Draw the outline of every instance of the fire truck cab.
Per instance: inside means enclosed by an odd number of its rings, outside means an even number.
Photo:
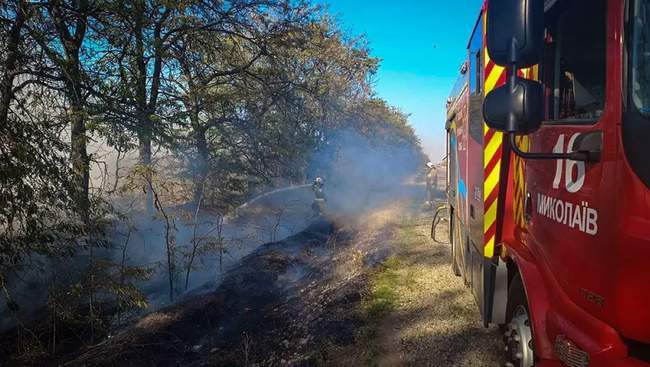
[[[484,324],[502,325],[509,366],[650,366],[650,0],[489,0],[484,4],[467,46],[467,57],[447,104],[447,198],[451,214],[452,270],[463,279],[476,298]]]

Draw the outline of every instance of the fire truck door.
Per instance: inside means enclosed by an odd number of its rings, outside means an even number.
[[[533,152],[564,152],[578,150],[577,143],[587,135],[603,147],[602,158],[597,162],[585,162],[562,159],[554,160],[526,160],[526,198],[525,209],[528,226],[527,245],[546,263],[566,293],[577,303],[597,314],[603,311],[581,294],[597,295],[591,299],[606,298],[607,269],[612,269],[615,264],[608,264],[608,244],[613,239],[612,226],[608,226],[616,203],[614,199],[617,186],[614,162],[609,163],[607,157],[614,154],[618,140],[614,126],[621,113],[616,101],[606,101],[607,58],[606,53],[606,0],[579,0],[572,2],[561,2],[547,14],[547,37],[544,60],[540,68],[545,90],[545,106],[547,121],[539,131],[531,135],[529,150]]]

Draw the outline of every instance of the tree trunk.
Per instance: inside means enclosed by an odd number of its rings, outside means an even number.
[[[209,170],[209,152],[207,144],[206,133],[205,129],[197,129],[195,132],[195,143],[197,151],[197,158],[195,166],[195,171],[193,175],[194,179],[194,203],[197,208],[200,204],[199,202],[204,196],[204,190],[205,182],[207,178]]]
[[[71,148],[70,157],[72,165],[75,201],[80,212],[85,221],[88,219],[90,205],[89,204],[89,157],[87,151],[87,141],[85,121],[85,104],[82,89],[79,54],[79,49],[82,43],[78,43],[74,49],[67,50],[68,65],[66,72],[68,76],[66,96],[69,101],[69,116],[71,131]]]
[[[152,109],[155,110],[155,105],[150,106],[147,102],[147,78],[148,72],[145,51],[145,13],[146,5],[143,0],[139,0],[134,2],[135,21],[134,25],[135,49],[136,91],[136,101],[139,114],[138,138],[139,144],[139,163],[146,169],[145,178],[146,182],[145,193],[145,206],[147,214],[151,217],[154,213],[154,198],[152,178],[152,133],[153,135],[152,122],[150,116]]]
[[[7,42],[6,59],[4,60],[4,73],[0,82],[0,128],[4,128],[7,124],[9,109],[13,95],[12,91],[13,87],[14,77],[18,64],[18,48],[21,40],[20,34],[25,21],[25,4],[21,1],[16,10],[16,16],[15,21],[9,33]]]
[[[87,152],[87,141],[85,121],[85,99],[82,87],[82,69],[80,57],[80,53],[85,36],[87,24],[87,16],[88,5],[87,1],[80,1],[77,5],[74,33],[71,33],[63,15],[65,6],[54,1],[50,5],[50,12],[60,40],[64,47],[65,58],[57,61],[65,77],[66,95],[69,105],[68,115],[71,130],[71,151],[70,156],[72,167],[75,202],[84,220],[88,220],[89,210],[89,174],[90,164]]]
[[[151,133],[149,127],[150,122],[148,118],[145,117],[140,120],[140,132],[138,133],[139,147],[139,163],[146,168],[145,175],[146,185],[145,192],[146,190],[145,199],[145,206],[147,214],[151,216],[154,214],[154,202],[152,176],[153,172],[151,170],[152,159],[151,138]]]
[[[73,173],[73,182],[75,189],[75,200],[79,208],[82,215],[87,219],[89,208],[89,157],[87,153],[87,142],[85,121],[84,114],[84,110],[81,102],[71,99],[70,113],[71,135],[71,158]]]

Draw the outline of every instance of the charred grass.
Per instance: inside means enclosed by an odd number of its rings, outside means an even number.
[[[74,366],[177,366],[391,366],[406,365],[474,366],[495,365],[496,357],[484,350],[498,350],[495,334],[481,329],[473,300],[458,278],[450,274],[448,245],[433,245],[428,237],[429,214],[403,204],[370,213],[360,223],[341,218],[310,227],[304,232],[285,240],[267,244],[242,260],[241,265],[228,272],[217,289],[153,313],[101,344],[85,348],[67,365]]]

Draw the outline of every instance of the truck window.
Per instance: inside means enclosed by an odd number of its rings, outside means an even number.
[[[481,96],[483,91],[482,89],[483,85],[482,49],[483,43],[482,20],[480,20],[477,24],[472,35],[469,46],[470,78],[470,91],[472,95]]]
[[[627,53],[628,59],[627,98],[625,112],[623,116],[623,143],[626,156],[637,175],[646,185],[650,188],[650,166],[647,158],[650,154],[650,146],[647,141],[650,134],[650,0],[635,0],[630,2],[630,16],[627,21],[626,27]]]
[[[483,125],[482,106],[484,82],[484,77],[483,72],[484,68],[483,49],[483,31],[482,27],[483,21],[483,14],[477,23],[473,32],[469,46],[469,57],[471,76],[471,93],[469,107],[469,134],[472,139],[481,145],[483,141]]]
[[[633,34],[632,53],[632,65],[631,98],[638,111],[644,115],[650,114],[650,64],[648,61],[650,58],[650,0],[640,0],[634,2]]]
[[[545,89],[545,109],[546,119],[552,121],[560,121],[568,123],[582,121],[595,121],[602,115],[604,107],[606,62],[606,0],[575,0],[559,2],[546,14],[546,35],[544,57],[542,65],[542,76]]]

